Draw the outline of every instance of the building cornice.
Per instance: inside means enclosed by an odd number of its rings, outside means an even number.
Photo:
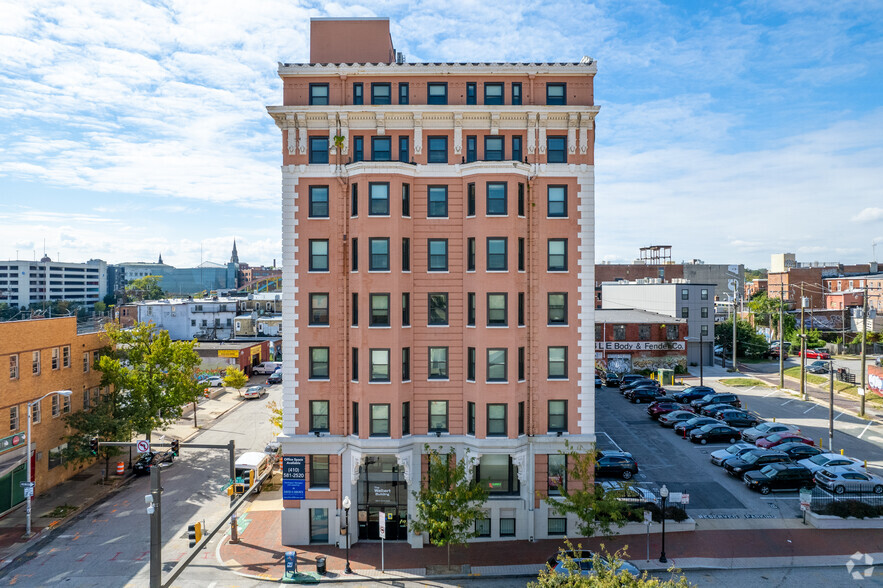
[[[303,75],[317,76],[322,75],[332,76],[349,75],[425,75],[430,76],[449,75],[463,76],[472,75],[529,76],[544,75],[567,76],[594,76],[597,72],[597,62],[591,59],[584,63],[405,63],[401,64],[373,63],[320,64],[302,63],[278,63],[278,73],[280,77]]]

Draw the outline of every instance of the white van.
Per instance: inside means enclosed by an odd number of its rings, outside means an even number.
[[[270,361],[266,361],[268,362],[263,362],[253,367],[252,373],[256,375],[266,375],[273,374],[277,369],[282,367],[282,362]]]
[[[243,493],[265,474],[272,469],[274,461],[274,456],[261,452],[246,452],[238,458],[235,463],[235,474],[237,481],[233,486],[233,494],[239,495]],[[262,484],[260,482],[255,492],[260,493]]]

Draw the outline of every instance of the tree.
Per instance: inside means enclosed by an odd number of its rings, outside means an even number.
[[[99,301],[94,304],[94,311],[97,312],[101,313],[106,311],[107,309],[107,305],[103,302]]]
[[[748,321],[738,320],[736,324],[737,330],[736,334],[737,338],[737,352],[740,357],[760,357],[768,350],[769,346],[765,338],[757,333],[754,328]],[[715,325],[715,344],[723,346],[724,350],[728,355],[732,353],[733,322],[731,318]]]
[[[131,328],[122,328],[114,323],[107,323],[105,333],[112,346],[111,350],[99,359],[99,368],[103,373],[103,380],[125,394],[126,412],[131,421],[133,430],[149,437],[153,430],[176,421],[181,417],[185,405],[195,401],[203,391],[195,376],[195,372],[201,361],[194,349],[195,341],[172,341],[167,330],[160,331],[152,323],[137,323]]]
[[[232,366],[227,366],[224,379],[224,386],[234,388],[239,392],[240,398],[242,395],[241,389],[248,383],[248,377],[243,371],[231,365]]]
[[[568,443],[565,451],[559,453],[567,456],[568,479],[577,482],[573,484],[563,484],[559,486],[560,499],[554,499],[538,494],[557,515],[575,514],[580,521],[579,530],[582,535],[588,537],[593,536],[599,532],[606,536],[613,535],[612,526],[621,527],[629,522],[632,509],[628,503],[618,500],[614,492],[608,492],[601,486],[594,483],[595,475],[596,453],[593,443],[588,452],[580,452]]]
[[[134,431],[127,410],[127,405],[123,401],[125,395],[110,387],[107,392],[99,397],[91,408],[73,412],[65,416],[66,424],[74,431],[66,437],[67,445],[63,452],[63,460],[68,466],[90,461],[95,457],[91,452],[90,439],[97,438],[102,441],[126,442],[131,440]],[[110,471],[110,459],[121,453],[120,448],[103,446],[98,449],[97,458],[105,460],[105,472]],[[103,374],[101,383],[105,385],[105,378]],[[86,389],[85,394],[91,393]]]
[[[270,401],[267,405],[271,414],[268,420],[276,432],[281,432],[283,424],[283,412],[281,406],[277,405],[275,401]]]
[[[422,482],[420,489],[411,493],[417,501],[416,515],[410,526],[416,532],[426,532],[432,545],[447,547],[447,565],[450,566],[450,545],[465,545],[468,539],[476,536],[478,532],[475,522],[486,517],[483,507],[488,497],[488,491],[477,482],[468,476],[467,472],[471,465],[467,451],[465,456],[457,461],[452,447],[447,454],[442,454],[426,445],[424,450],[428,460],[428,472]]]
[[[126,285],[125,290],[128,297],[133,300],[155,300],[164,298],[165,294],[159,285],[162,276],[150,275],[135,279]]]

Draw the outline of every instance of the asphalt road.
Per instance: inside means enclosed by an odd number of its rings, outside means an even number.
[[[146,512],[144,496],[149,493],[149,476],[133,479],[121,492],[83,512],[61,535],[54,535],[37,545],[37,549],[11,564],[0,573],[0,585],[97,587],[122,586],[142,587],[149,585],[149,516]],[[211,528],[229,507],[229,497],[221,490],[229,478],[229,455],[226,450],[188,449],[182,444],[181,453],[172,466],[162,471],[162,529],[164,573],[169,572],[188,550],[187,525],[203,519]],[[266,402],[281,399],[281,386],[272,386],[264,399],[244,401],[191,441],[202,443],[225,444],[234,439],[237,455],[252,450],[260,451],[274,438],[268,419],[270,415]],[[216,563],[215,550],[223,533],[219,533],[175,583],[180,586],[208,586],[215,582],[217,586],[251,586],[260,583],[236,576]]]

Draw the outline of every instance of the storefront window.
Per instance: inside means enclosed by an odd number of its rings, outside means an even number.
[[[501,455],[483,455],[477,468],[476,478],[488,491],[492,495],[517,495],[520,489],[515,467],[509,455]]]

